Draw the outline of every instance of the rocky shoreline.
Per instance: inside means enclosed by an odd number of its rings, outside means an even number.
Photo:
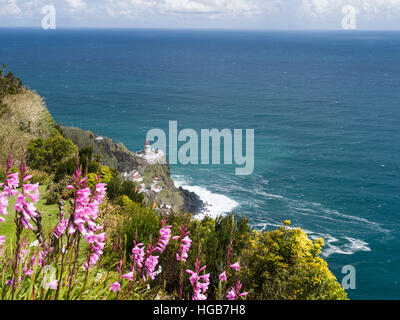
[[[183,187],[179,187],[178,189],[182,194],[184,198],[184,204],[183,209],[184,211],[194,213],[195,215],[201,213],[206,209],[207,205],[203,200],[201,200],[199,196],[195,193],[182,188]]]

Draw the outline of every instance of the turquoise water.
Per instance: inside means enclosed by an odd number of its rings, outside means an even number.
[[[234,166],[171,166],[177,183],[197,192],[211,203],[210,212],[215,214],[232,209],[249,217],[254,227],[261,229],[272,229],[285,219],[291,219],[293,225],[303,227],[313,238],[324,237],[326,244],[323,254],[340,282],[343,277],[341,270],[344,265],[352,264],[357,270],[357,289],[347,291],[351,299],[400,299],[400,243],[399,239],[400,177],[399,168],[400,142],[400,32],[254,32],[123,30],[59,30],[48,32],[40,30],[0,29],[0,60],[45,98],[49,109],[58,123],[90,129],[124,143],[131,150],[142,150],[147,131],[153,128],[168,129],[168,120],[177,120],[179,129],[224,128],[255,129],[255,170],[252,176],[234,176]]]

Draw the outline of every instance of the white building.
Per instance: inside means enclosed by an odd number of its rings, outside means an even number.
[[[157,193],[161,191],[162,189],[162,187],[157,185],[154,186],[153,187],[152,185],[151,190]]]
[[[142,182],[143,181],[143,177],[138,173],[140,172],[135,171],[132,178],[132,181],[138,182]]]
[[[164,153],[161,149],[153,150],[151,147],[149,141],[146,141],[144,148],[145,149],[136,153],[137,156],[146,160],[151,164],[159,163],[161,164],[165,164],[166,162],[166,158]]]

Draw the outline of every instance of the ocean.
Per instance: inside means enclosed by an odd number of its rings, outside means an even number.
[[[351,299],[400,299],[400,238],[397,233],[400,225],[400,32],[317,32],[287,32],[168,30],[78,30],[0,29],[0,63],[4,63],[31,88],[44,97],[50,111],[59,124],[89,129],[123,143],[132,151],[143,150],[146,133],[152,128],[161,128],[167,132],[169,120],[177,120],[180,129],[255,129],[255,169],[251,176],[236,176],[233,165],[171,165],[175,183],[195,192],[210,204],[210,214],[217,215],[233,210],[248,217],[253,227],[261,230],[274,229],[288,218],[294,227],[302,227],[312,239],[323,237],[326,245],[323,254],[335,276],[342,281],[342,266],[353,265],[356,270],[356,289],[346,291]]]

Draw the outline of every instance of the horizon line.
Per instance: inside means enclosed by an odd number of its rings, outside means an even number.
[[[129,27],[89,26],[67,26],[69,27],[62,26],[52,30],[44,30],[39,26],[1,26],[0,24],[0,29],[20,29],[41,30],[45,31],[68,30],[131,30],[174,31],[229,31],[266,32],[341,32],[346,33],[363,32],[400,32],[400,29],[358,29],[346,30],[337,28],[337,29],[330,28],[322,29],[305,28],[303,29],[271,29],[249,28],[242,28],[206,27]]]

